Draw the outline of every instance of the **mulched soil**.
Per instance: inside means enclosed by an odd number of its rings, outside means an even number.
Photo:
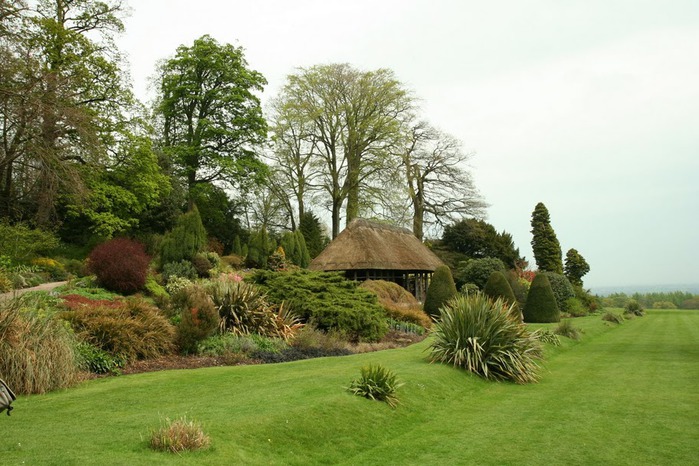
[[[120,371],[123,375],[164,370],[183,369],[194,369],[207,367],[241,365],[248,364],[261,364],[261,361],[250,359],[232,359],[220,357],[169,355],[158,358],[131,362]],[[360,353],[404,347],[421,341],[426,337],[392,331],[388,333],[380,343],[362,343],[348,347],[352,352]]]

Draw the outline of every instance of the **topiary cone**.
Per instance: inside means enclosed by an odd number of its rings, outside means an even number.
[[[517,300],[509,283],[503,273],[499,271],[495,271],[489,277],[484,288],[483,293],[494,300],[498,298],[503,298],[506,303],[511,306],[512,313],[516,316],[521,319],[521,314]]]
[[[548,278],[543,274],[537,274],[532,282],[523,312],[525,322],[532,323],[539,323],[560,322],[560,313]]]
[[[435,318],[440,315],[439,310],[443,304],[457,294],[457,290],[450,270],[448,266],[443,265],[438,267],[435,271],[427,291],[423,308],[425,313]]]

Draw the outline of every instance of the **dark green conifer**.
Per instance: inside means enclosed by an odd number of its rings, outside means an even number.
[[[161,246],[161,264],[185,260],[189,261],[197,254],[205,251],[208,243],[207,233],[202,223],[200,215],[195,204],[189,211],[183,214],[177,219],[175,227],[164,237]]]
[[[560,312],[549,281],[547,276],[543,274],[537,274],[532,282],[523,312],[524,321],[530,323],[543,323],[556,322],[560,321]]]
[[[495,300],[501,298],[509,305],[513,305],[512,311],[517,317],[521,316],[517,300],[511,287],[507,279],[503,273],[499,271],[495,271],[490,276],[484,288],[483,293]]]
[[[540,271],[546,271],[563,274],[562,255],[560,244],[550,223],[550,218],[549,213],[544,204],[540,202],[536,206],[532,214],[531,224],[532,228],[531,232],[533,236],[531,243],[534,256],[537,266]]]
[[[449,267],[444,265],[438,267],[435,271],[427,291],[423,308],[425,313],[437,319],[440,314],[439,309],[450,299],[458,293]]]

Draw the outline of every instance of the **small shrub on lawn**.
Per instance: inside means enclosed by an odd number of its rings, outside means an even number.
[[[96,275],[98,283],[106,289],[120,293],[131,294],[144,288],[150,258],[145,252],[143,245],[135,241],[124,238],[118,238],[106,242],[94,248],[89,257],[89,268]]]
[[[390,407],[395,408],[399,401],[395,393],[402,384],[398,382],[395,374],[390,370],[380,365],[370,365],[367,367],[361,367],[361,377],[352,381],[348,389],[353,394],[374,400],[386,402]]]
[[[71,386],[77,382],[77,368],[75,362],[75,347],[77,343],[72,333],[53,313],[31,311],[42,306],[35,304],[33,296],[24,296],[20,299],[0,301],[0,375],[16,393],[26,394],[41,393]]]
[[[560,340],[557,334],[548,329],[541,329],[534,332],[538,338],[540,342],[552,344],[554,346],[560,346]]]
[[[546,274],[537,274],[532,282],[523,312],[524,321],[530,323],[543,323],[556,322],[560,321],[560,313],[548,279]]]
[[[645,314],[644,310],[638,301],[634,299],[630,299],[626,304],[624,313],[627,314],[637,316],[642,316]]]
[[[64,312],[60,315],[67,320],[81,339],[115,356],[121,357],[128,361],[138,359],[154,358],[170,352],[174,349],[175,328],[157,309],[140,298],[130,298],[121,302],[119,306],[113,307],[102,306],[92,307],[87,306]]]
[[[285,301],[298,317],[305,323],[312,323],[318,328],[324,331],[335,331],[354,341],[378,341],[385,335],[387,328],[384,310],[378,305],[376,295],[359,287],[357,282],[348,280],[340,273],[313,272],[306,270],[288,272],[257,271],[250,279],[263,288],[271,302],[278,305]]]
[[[613,323],[618,324],[622,324],[624,320],[622,316],[611,311],[606,311],[602,316],[602,320]]]
[[[573,340],[579,340],[580,336],[580,329],[573,326],[571,319],[566,319],[561,321],[554,331],[558,335],[560,335],[569,338]]]
[[[421,305],[413,295],[401,286],[395,283],[383,280],[366,280],[359,285],[360,288],[366,289],[377,295],[378,303],[383,307],[386,312],[387,316],[398,321],[403,321],[419,325],[425,328],[429,328],[432,322],[429,316],[424,313]]]
[[[458,293],[449,267],[445,266],[438,266],[434,273],[426,293],[424,305],[424,312],[428,315],[434,318],[439,316],[440,308],[450,299]]]
[[[155,450],[176,453],[199,450],[206,448],[210,445],[210,437],[203,431],[202,426],[197,422],[184,417],[174,420],[166,419],[164,424],[158,429],[152,431],[150,438],[150,447]]]
[[[537,335],[528,331],[525,325],[511,313],[511,306],[506,305],[502,299],[494,301],[480,293],[468,296],[458,295],[442,307],[439,318],[432,328],[433,341],[430,346],[431,360],[450,364],[475,373],[487,379],[513,381],[517,383],[529,383],[537,380],[538,361],[542,355],[541,346]]]

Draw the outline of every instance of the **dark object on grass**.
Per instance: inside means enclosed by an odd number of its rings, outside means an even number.
[[[12,391],[2,379],[0,379],[0,413],[6,410],[9,417],[11,411],[14,409],[10,404],[17,398]]]

